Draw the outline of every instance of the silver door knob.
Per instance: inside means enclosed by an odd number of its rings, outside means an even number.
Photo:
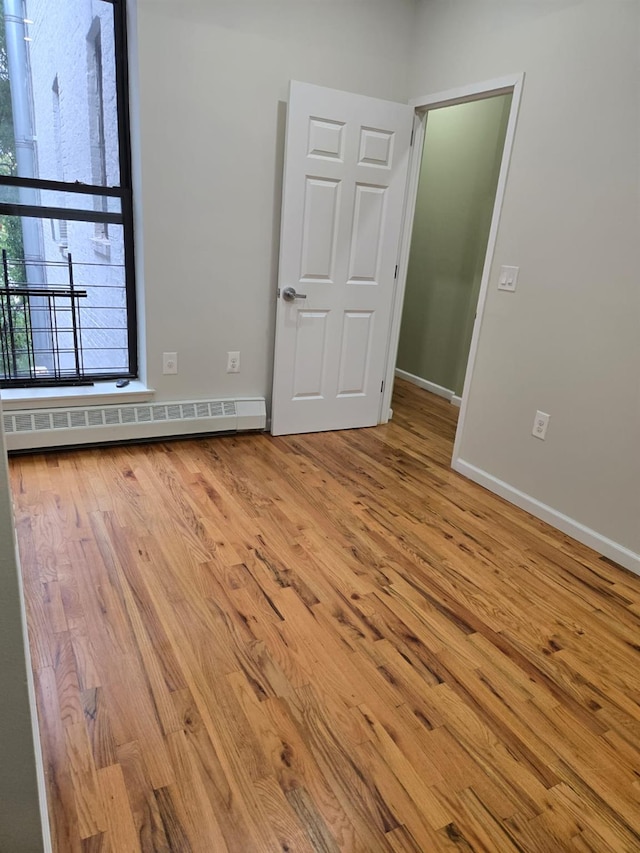
[[[282,296],[285,301],[293,302],[296,299],[306,299],[308,295],[295,292],[297,291],[292,287],[285,287],[282,292]]]

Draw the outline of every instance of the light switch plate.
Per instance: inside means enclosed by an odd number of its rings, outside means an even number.
[[[498,289],[510,292],[514,292],[516,288],[519,270],[519,267],[515,266],[501,266],[498,281]]]

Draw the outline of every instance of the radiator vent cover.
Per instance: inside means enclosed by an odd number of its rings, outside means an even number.
[[[2,417],[8,450],[61,446],[68,444],[75,444],[192,434],[266,428],[266,406],[263,398],[256,399],[216,400],[75,407],[66,408],[21,410],[5,412]]]

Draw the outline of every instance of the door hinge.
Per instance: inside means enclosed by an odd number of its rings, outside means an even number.
[[[395,268],[394,279],[397,279],[398,275],[398,265],[396,265]]]
[[[383,393],[384,389],[384,379],[381,384],[381,393]]]
[[[414,142],[415,127],[412,127],[411,137],[410,142],[410,147],[413,146]]]

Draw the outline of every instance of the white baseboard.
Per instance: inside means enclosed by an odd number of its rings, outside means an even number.
[[[460,408],[462,404],[462,397],[454,394],[451,399],[451,404],[456,407]]]
[[[415,385],[436,395],[444,398],[451,402],[456,399],[461,401],[461,398],[456,397],[454,391],[414,375],[406,371],[396,368],[395,373],[396,376],[410,382]],[[460,405],[460,403],[454,403],[454,405]]]
[[[469,479],[479,484],[508,501],[563,532],[629,570],[640,575],[640,554],[634,552],[523,492],[483,470],[459,458],[452,461],[452,468]]]

